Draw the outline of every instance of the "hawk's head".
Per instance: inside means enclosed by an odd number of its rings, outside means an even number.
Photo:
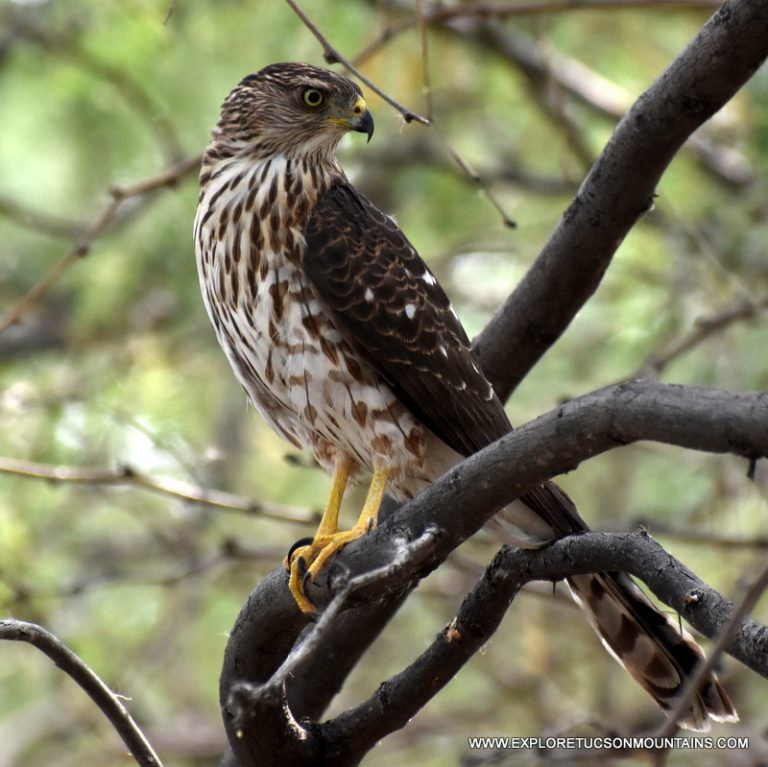
[[[331,158],[342,136],[349,131],[366,132],[369,140],[373,133],[373,120],[357,84],[334,72],[306,64],[282,63],[268,66],[244,78],[229,95],[223,104],[221,117],[217,127],[216,138],[246,146],[296,156],[311,155]]]

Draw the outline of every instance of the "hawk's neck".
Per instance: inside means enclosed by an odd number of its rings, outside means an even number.
[[[296,249],[295,237],[303,242],[303,233],[310,215],[321,196],[335,182],[347,179],[335,158],[323,159],[313,155],[287,156],[283,154],[258,152],[258,147],[245,151],[238,151],[213,143],[204,155],[200,178],[201,189],[199,199],[198,218],[204,210],[203,219],[196,222],[196,235],[204,235],[203,228],[214,238],[220,237],[225,229],[240,228],[247,222],[251,230],[250,243],[274,252],[282,252],[290,258]],[[286,242],[275,241],[279,233],[283,233]],[[260,229],[260,236],[256,236],[256,228]]]

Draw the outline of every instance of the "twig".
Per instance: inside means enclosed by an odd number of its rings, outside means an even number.
[[[359,71],[350,60],[346,58],[333,46],[301,8],[297,4],[294,0],[286,0],[287,3],[303,23],[322,45],[324,58],[328,64],[340,63],[371,90],[393,107],[401,114],[406,123],[417,122],[426,126],[430,125],[429,119],[406,108],[379,88]]]
[[[395,556],[392,561],[378,568],[347,579],[343,586],[336,594],[329,605],[325,608],[310,634],[293,650],[271,678],[269,685],[282,687],[291,676],[294,669],[306,660],[309,655],[318,651],[329,628],[349,599],[354,593],[374,584],[384,582],[398,575],[406,566],[415,567],[421,562],[434,541],[435,529],[427,528],[419,537],[412,541],[397,538],[393,541]]]
[[[566,0],[562,2],[500,5],[459,5],[446,8],[439,5],[425,9],[421,18],[413,16],[391,23],[352,60],[358,66],[398,36],[422,23],[432,24],[461,37],[463,42],[473,41],[486,49],[493,47],[523,73],[533,84],[533,92],[556,130],[563,132],[581,161],[592,160],[592,155],[586,143],[579,137],[575,123],[562,124],[562,108],[553,110],[544,97],[553,83],[594,112],[613,121],[620,119],[633,102],[634,95],[591,69],[581,62],[549,47],[545,58],[540,52],[540,48],[517,31],[487,26],[484,9],[500,11],[509,16],[567,11],[592,7],[607,10],[648,6],[657,8],[710,9],[720,6],[719,0],[683,0],[681,4],[664,0],[598,0],[593,6],[589,0]],[[753,181],[755,175],[749,162],[737,149],[707,137],[706,133],[690,135],[684,147],[695,155],[700,166],[718,180],[731,186],[743,187]],[[401,9],[407,9],[403,4],[390,3]]]
[[[386,681],[366,700],[326,723],[304,728],[302,734],[313,741],[310,747],[317,753],[334,753],[334,763],[343,766],[357,764],[376,742],[402,726],[431,699],[490,638],[522,586],[533,581],[554,581],[573,575],[623,568],[647,582],[652,591],[684,612],[687,597],[693,592],[699,596],[695,614],[700,618],[703,609],[713,621],[724,614],[728,623],[741,627],[745,642],[735,643],[728,649],[739,657],[750,637],[755,643],[750,665],[761,674],[768,675],[765,657],[765,627],[745,618],[747,611],[736,609],[715,591],[700,580],[646,533],[623,534],[588,533],[561,539],[542,549],[532,550],[502,548],[463,602],[456,615],[442,630],[428,648],[405,669]],[[285,705],[285,684],[292,679],[288,673],[279,679],[272,691]],[[755,591],[768,582],[768,573],[749,591],[756,599]],[[303,649],[323,653],[322,645]],[[731,643],[723,638],[723,649]],[[259,689],[251,686],[251,694]]]
[[[494,633],[525,579],[523,575],[506,570],[498,554],[472,590],[465,598],[456,615],[439,633],[429,647],[401,672],[382,683],[369,698],[322,727],[324,736],[353,754],[346,753],[346,763],[354,763],[356,757],[362,756],[381,738],[402,726],[448,683]]]
[[[385,45],[401,34],[415,27],[417,22],[413,17],[403,19],[395,23],[391,23],[387,26],[372,40],[366,43],[365,47],[354,56],[351,60],[357,67],[376,54]]]
[[[18,225],[39,233],[41,232],[56,237],[61,237],[71,239],[79,237],[86,227],[78,222],[50,215],[46,213],[29,208],[4,195],[0,195],[0,215],[4,216]]]
[[[441,22],[470,17],[485,18],[504,18],[518,16],[540,15],[580,10],[622,10],[649,7],[672,10],[705,10],[718,8],[721,3],[717,0],[552,0],[546,2],[499,4],[468,3],[463,5],[447,7],[436,4],[433,9],[425,8],[420,18],[414,17],[405,18],[389,24],[352,60],[357,64],[371,57],[384,45],[403,33],[412,29],[423,20],[428,23]]]
[[[87,255],[96,239],[116,223],[118,214],[126,201],[152,193],[160,189],[173,186],[199,166],[201,156],[195,155],[145,180],[126,187],[114,187],[109,190],[111,198],[109,202],[95,217],[75,242],[70,250],[56,262],[52,266],[15,306],[10,309],[0,321],[0,334],[20,320],[60,279],[63,274],[79,260]]]
[[[177,5],[177,0],[170,0],[167,11],[163,21],[164,26],[168,24],[176,9]]]
[[[388,563],[392,537],[404,534],[418,536],[432,526],[439,530],[425,562],[359,591],[355,597],[366,608],[376,605],[386,612],[457,547],[514,498],[520,498],[551,477],[574,468],[591,456],[640,440],[653,440],[696,449],[751,455],[768,455],[768,394],[740,394],[638,381],[600,391],[570,402],[520,428],[461,463],[395,512],[387,521],[340,552],[334,564],[355,576]],[[732,614],[733,605],[677,561],[645,533],[613,534],[586,533],[561,539],[540,550],[509,550],[502,569],[524,574],[525,579],[558,579],[577,573],[621,570],[641,578],[661,600],[678,611],[690,624],[709,637],[717,636]],[[263,680],[264,668],[279,668],[305,625],[285,585],[285,573],[275,570],[253,591],[230,636],[220,683],[225,692],[242,679]],[[283,704],[312,684],[305,671],[287,680],[281,697],[259,711],[259,726],[244,734],[243,754],[272,754],[271,758],[242,757],[241,765],[269,764],[298,765],[316,762],[286,756],[293,743],[277,739],[261,714],[281,729],[279,735],[295,740],[286,725]],[[746,619],[728,649],[728,653],[767,678],[766,628]],[[318,717],[350,669],[345,665],[336,676],[327,667],[339,669],[340,662],[325,654],[314,661],[325,665],[324,698],[316,691],[314,711]],[[358,645],[378,634],[382,623],[350,620],[347,632],[356,636]],[[316,604],[324,583],[322,574],[312,597]],[[315,738],[318,728],[304,728]],[[357,764],[352,760],[333,764]],[[226,724],[233,743],[233,730]]]
[[[506,212],[502,205],[490,190],[487,183],[481,175],[449,145],[446,139],[438,132],[442,142],[446,150],[470,181],[478,187],[486,198],[500,215],[503,223],[507,227],[513,229],[517,227],[517,223]]]
[[[493,4],[469,3],[462,5],[446,7],[436,3],[432,9],[425,8],[420,16],[407,17],[389,24],[353,58],[354,64],[359,64],[371,57],[385,45],[400,35],[412,29],[422,22],[439,23],[465,18],[506,18],[516,16],[545,15],[545,14],[594,9],[619,11],[628,9],[649,7],[672,10],[705,10],[718,8],[721,3],[717,0],[552,0],[548,2],[502,4]]]
[[[424,13],[424,4],[422,0],[416,0],[416,12],[418,19],[421,53],[421,63],[423,83],[423,94],[425,99],[428,119],[432,121],[434,116],[433,107],[432,82],[430,65],[429,50],[429,32],[427,23]]]
[[[647,358],[633,377],[646,377],[659,374],[673,361],[718,333],[738,322],[751,319],[759,315],[762,310],[768,308],[768,295],[758,300],[741,300],[736,304],[714,315],[697,319],[695,329],[672,344],[665,352],[651,355]]]
[[[143,767],[162,767],[162,763],[133,719],[117,697],[96,674],[93,670],[55,636],[38,625],[13,619],[1,619],[0,624],[0,639],[26,642],[38,648],[83,689],[108,719],[123,741],[136,762]]]
[[[123,486],[133,486],[164,495],[217,508],[257,515],[281,521],[302,524],[310,524],[317,521],[318,515],[311,511],[292,507],[253,501],[247,498],[226,492],[197,486],[173,478],[148,475],[128,465],[123,465],[116,469],[108,469],[89,467],[77,467],[45,464],[0,456],[0,473],[8,474],[59,483]]]
[[[768,535],[751,537],[723,535],[690,528],[684,529],[673,527],[656,519],[636,518],[623,527],[621,531],[640,528],[647,529],[656,536],[678,540],[693,544],[730,549],[768,549]],[[688,516],[684,512],[679,514],[680,518],[684,519]]]

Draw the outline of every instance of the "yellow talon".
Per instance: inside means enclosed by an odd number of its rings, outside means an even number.
[[[328,501],[315,537],[308,545],[301,546],[291,551],[284,561],[284,566],[290,571],[289,582],[289,589],[301,611],[306,614],[313,614],[318,611],[304,593],[304,584],[313,582],[318,573],[324,569],[332,557],[345,546],[363,535],[376,525],[379,510],[391,473],[390,469],[378,469],[374,472],[363,509],[354,527],[346,531],[338,532],[338,519],[341,502],[348,479],[351,466],[351,461],[345,459],[337,464],[333,474],[332,485]]]

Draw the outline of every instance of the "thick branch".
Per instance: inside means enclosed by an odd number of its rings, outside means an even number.
[[[307,705],[295,694],[293,703],[288,696],[289,685],[293,687],[296,680],[304,680],[308,664],[318,657],[326,659],[337,654],[337,626],[349,596],[369,583],[387,583],[401,568],[418,566],[429,546],[433,532],[428,530],[422,537],[408,544],[401,540],[394,542],[397,550],[395,558],[378,569],[362,573],[351,579],[347,579],[315,624],[310,627],[302,641],[293,647],[283,662],[266,676],[264,683],[238,682],[221,689],[225,718],[230,728],[240,733],[237,754],[245,764],[270,762],[272,754],[281,753],[283,744],[291,742],[294,747],[293,761],[299,764],[314,763],[317,759],[318,742],[310,731],[299,720]],[[259,667],[256,678],[260,679],[263,670]],[[344,667],[349,663],[346,659],[341,661]],[[306,691],[307,685],[303,684],[301,689]],[[354,662],[359,657],[353,653]]]
[[[513,295],[479,339],[478,354],[501,396],[505,397],[561,333],[598,284],[619,242],[651,201],[658,178],[686,137],[726,102],[751,75],[768,50],[764,19],[767,0],[728,2],[683,55],[627,116],[521,288]],[[390,614],[414,584],[509,500],[599,452],[639,439],[650,438],[690,447],[753,456],[766,455],[768,427],[765,397],[633,384],[602,391],[559,409],[513,434],[467,461],[393,516],[392,521],[345,549],[335,563],[353,574],[385,564],[394,552],[389,539],[396,532],[416,538],[435,520],[441,530],[427,561],[411,572],[403,572],[384,589],[365,591],[358,621],[349,620],[350,644],[362,647],[377,635],[384,621],[371,618]],[[285,574],[277,570],[251,594],[228,645],[221,681],[222,700],[234,683],[243,680],[267,680],[284,658],[305,624],[285,587]],[[331,696],[351,666],[325,658]],[[251,763],[228,722],[228,736],[245,767]],[[282,752],[273,754],[275,763],[286,764],[290,742]],[[322,589],[312,594],[316,602],[328,601]],[[313,702],[313,711],[322,710],[322,693]],[[291,684],[287,682],[286,697],[291,701]]]
[[[457,546],[473,534],[502,507],[552,477],[575,469],[582,461],[618,447],[645,439],[706,452],[731,453],[753,459],[768,456],[768,393],[732,393],[689,386],[667,385],[646,381],[634,381],[602,389],[569,402],[514,431],[463,462],[398,511],[390,522],[349,546],[336,558],[353,573],[378,565],[389,556],[386,540],[393,532],[419,536],[432,524],[441,529],[427,567],[431,571]],[[314,598],[323,600],[320,588]],[[405,583],[389,583],[397,588]],[[421,577],[427,572],[411,574]]]
[[[480,336],[475,347],[487,375],[492,379],[502,400],[507,398],[540,358],[554,344],[583,305],[596,290],[618,246],[639,217],[651,207],[659,179],[686,139],[719,109],[746,83],[768,54],[768,0],[732,0],[723,5],[680,56],[627,113],[531,269]]]
[[[288,718],[283,699],[279,698],[285,674],[268,684],[282,704],[276,711],[260,711],[269,700],[262,689],[240,690],[234,699],[248,710],[248,718],[253,718],[256,708],[262,713],[278,717],[283,725],[280,732],[289,735],[289,741],[281,740],[280,764],[332,764],[338,767],[357,764],[377,741],[401,727],[444,687],[459,670],[492,635],[520,588],[527,583],[537,580],[559,580],[568,576],[602,570],[623,570],[640,578],[698,629],[712,638],[721,634],[735,615],[734,605],[698,578],[645,533],[619,534],[592,533],[563,539],[542,550],[502,549],[462,604],[457,614],[442,630],[430,646],[403,671],[380,685],[370,698],[325,724],[308,727]],[[768,676],[768,628],[748,618],[740,621],[738,635],[726,644],[730,653],[764,676]],[[302,733],[295,750],[290,747],[290,734],[300,727]],[[338,595],[332,604],[338,606]]]
[[[645,533],[619,534],[593,533],[561,539],[545,549],[532,551],[504,547],[489,566],[476,586],[465,599],[456,615],[442,630],[428,649],[403,671],[382,684],[370,698],[314,731],[323,740],[325,750],[339,754],[334,764],[355,764],[382,738],[405,725],[460,669],[493,634],[520,588],[533,580],[559,580],[568,576],[603,570],[623,569],[646,582],[693,625],[710,636],[720,635],[732,615],[738,617],[731,602],[700,580]],[[737,637],[725,643],[731,653],[764,676],[768,676],[768,628],[748,619],[739,621],[740,630]]]
[[[700,450],[737,454],[751,458],[768,456],[768,394],[740,394],[638,381],[611,387],[570,402],[515,431],[469,459],[430,486],[424,493],[397,511],[389,522],[345,548],[337,557],[330,574],[340,570],[353,575],[386,565],[395,552],[391,539],[398,536],[416,540],[431,526],[439,528],[427,557],[417,566],[402,569],[382,584],[361,590],[357,596],[370,618],[379,609],[385,612],[425,575],[441,563],[449,553],[505,504],[555,475],[571,469],[589,457],[644,438]],[[285,573],[276,570],[255,589],[241,615],[228,645],[221,681],[222,701],[226,701],[229,689],[240,680],[266,681],[284,659],[305,624],[287,591]],[[692,616],[682,601],[679,584],[672,589],[651,572],[648,585],[711,637],[723,622],[713,611]],[[381,622],[359,620],[348,624],[356,636],[369,640],[380,630]],[[318,604],[328,601],[327,580],[322,580],[310,593]],[[762,648],[745,643],[743,657],[755,668]],[[615,567],[617,562],[600,561],[599,569]],[[234,731],[229,729],[230,743],[237,744]],[[291,699],[291,682],[286,683],[286,696]],[[556,569],[547,577],[561,577]]]

